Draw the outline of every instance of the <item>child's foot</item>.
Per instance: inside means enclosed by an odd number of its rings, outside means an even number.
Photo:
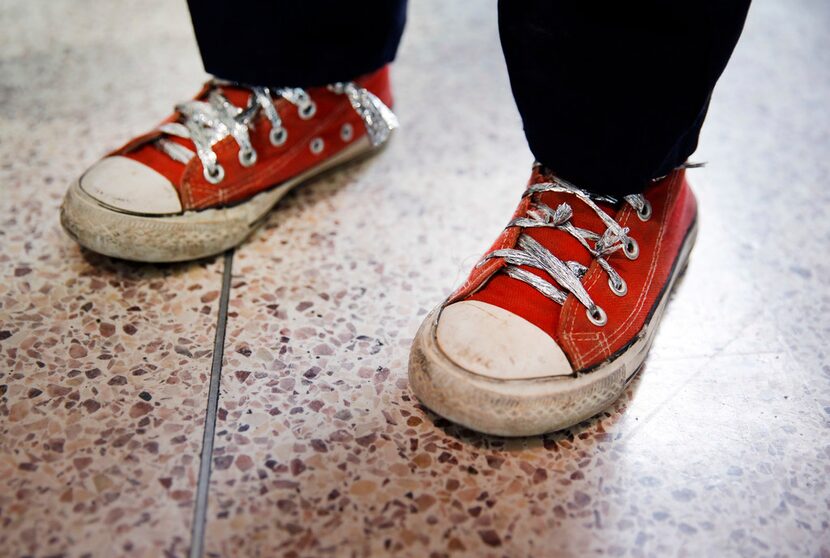
[[[61,211],[61,224],[80,244],[96,252],[132,260],[159,262],[188,260],[219,253],[243,241],[281,197],[304,180],[374,150],[385,143],[398,122],[387,106],[392,104],[387,67],[351,82],[307,89],[250,87],[215,80],[207,83],[194,100],[178,105],[174,114],[154,130],[133,140],[92,166],[68,190]]]
[[[642,194],[620,200],[594,197],[557,178],[545,175],[537,166],[514,218],[461,288],[427,317],[414,339],[408,373],[412,389],[424,404],[444,417],[480,432],[508,436],[533,435],[569,427],[598,413],[617,399],[644,361],[677,276],[685,266],[696,235],[696,202],[681,169],[654,183]]]

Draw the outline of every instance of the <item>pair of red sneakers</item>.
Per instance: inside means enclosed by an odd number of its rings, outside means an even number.
[[[426,405],[443,416],[473,429],[499,435],[530,435],[568,427],[601,411],[618,397],[644,361],[673,284],[685,264],[695,237],[696,204],[682,168],[655,182],[642,194],[618,199],[593,196],[536,165],[512,220],[461,287],[426,318],[413,343],[409,369],[411,388]],[[60,213],[63,226],[80,244],[96,252],[132,260],[156,262],[182,261],[216,254],[242,242],[286,192],[315,175],[381,148],[398,124],[393,112],[388,67],[350,82],[310,89],[250,87],[213,80],[154,130],[127,143],[88,169],[68,190]]]

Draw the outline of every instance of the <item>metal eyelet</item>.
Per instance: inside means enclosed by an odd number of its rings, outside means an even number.
[[[257,155],[256,150],[252,149],[250,150],[240,150],[238,154],[238,158],[240,163],[243,167],[249,167],[255,164],[257,160]]]
[[[601,307],[595,305],[590,308],[586,309],[586,314],[590,322],[595,325],[600,327],[605,325],[607,322],[607,316],[605,312]]]
[[[313,117],[316,113],[316,103],[310,100],[300,108],[298,112],[301,119],[307,120]]]
[[[340,132],[340,136],[343,141],[347,142],[351,140],[353,136],[353,128],[351,124],[345,122],[341,128]]]
[[[221,182],[224,178],[225,174],[224,170],[221,164],[217,164],[211,168],[205,167],[203,170],[203,176],[209,183],[213,184],[217,184]]]
[[[320,154],[323,150],[324,146],[324,142],[322,138],[317,137],[312,140],[310,144],[310,149],[313,154]]]
[[[627,258],[631,260],[636,260],[639,255],[639,247],[636,241],[632,238],[628,237],[623,247],[623,251]]]
[[[627,284],[621,276],[619,279],[619,284],[616,284],[610,276],[608,282],[610,288],[613,293],[621,297],[627,294]]]
[[[281,146],[286,142],[287,138],[287,130],[281,127],[279,128],[272,128],[269,134],[269,139],[272,145],[277,146]]]
[[[649,201],[644,199],[644,204],[640,210],[636,212],[638,217],[641,221],[648,221],[652,215],[652,207]]]

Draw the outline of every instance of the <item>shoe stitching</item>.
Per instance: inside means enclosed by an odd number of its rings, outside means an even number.
[[[611,334],[606,336],[608,341],[607,356],[611,354],[611,345],[617,342],[623,335],[627,333],[635,319],[640,313],[651,290],[659,260],[659,255],[666,231],[666,225],[680,190],[678,184],[682,173],[678,173],[667,187],[670,189],[663,211],[659,232],[654,248],[652,260],[647,277],[637,301],[629,314]],[[601,347],[595,347],[584,352],[580,352],[580,366],[602,352]],[[627,223],[633,212],[626,208],[625,223]],[[571,327],[577,313],[573,312],[573,318],[571,322]],[[591,286],[596,283],[595,279]],[[578,350],[574,344],[573,348]]]

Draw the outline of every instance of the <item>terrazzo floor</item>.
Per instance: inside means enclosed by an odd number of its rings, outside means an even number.
[[[410,6],[410,21],[394,72],[401,131],[382,155],[310,184],[288,197],[248,242],[227,256],[178,265],[134,265],[83,252],[60,230],[57,210],[67,183],[96,158],[157,121],[204,80],[184,2],[5,1],[0,6],[0,463],[0,556],[431,556],[830,556],[830,366],[828,362],[830,201],[830,5],[820,0],[756,0],[737,51],[715,95],[696,159],[709,164],[691,175],[701,203],[701,232],[691,265],[669,308],[645,370],[609,411],[573,429],[541,437],[511,440],[482,436],[443,421],[417,404],[406,385],[408,345],[423,315],[455,286],[504,225],[523,188],[531,161],[512,102],[497,38],[495,3],[419,0]]]

